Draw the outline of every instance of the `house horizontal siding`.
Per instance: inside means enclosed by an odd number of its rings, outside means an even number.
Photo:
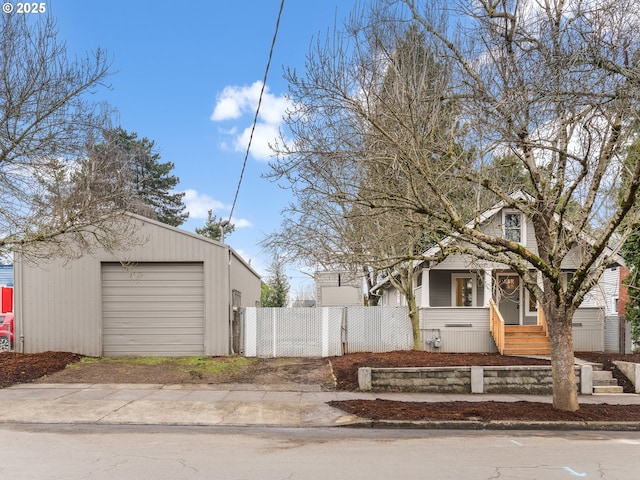
[[[574,351],[594,351],[601,352],[605,350],[604,341],[604,322],[605,318],[603,309],[595,307],[581,307],[576,310],[573,319],[573,329],[572,327]]]
[[[363,287],[364,279],[363,275],[355,271],[344,270],[336,271],[316,271],[314,277],[316,289],[316,306],[359,306],[363,305],[364,291]]]
[[[484,307],[468,307],[460,308],[453,307],[449,308],[432,308],[419,310],[420,326],[422,341],[426,350],[436,351],[444,353],[484,353],[497,351],[490,333],[489,318],[489,309]],[[435,337],[440,338],[440,347],[434,347],[432,343],[427,343]]]
[[[13,269],[14,271],[13,265],[0,265],[0,286],[13,287],[14,283],[14,274]]]
[[[525,325],[537,325],[538,321],[535,300],[523,285],[522,279],[500,291],[501,281],[517,274],[508,265],[478,258],[468,253],[449,255],[437,262],[416,262],[415,280],[418,287],[414,290],[421,317],[423,336],[426,345],[436,345],[431,340],[438,337],[439,351],[495,351],[495,346],[490,336],[488,312],[485,320],[473,317],[472,308],[488,306],[489,300],[493,298],[509,322]],[[587,294],[575,315],[573,332],[575,348],[581,350],[602,351],[604,347],[604,317],[617,318],[620,277],[619,269],[611,268],[604,272],[592,290]],[[538,251],[533,224],[522,212],[500,203],[480,216],[480,228],[489,235],[505,237],[504,225],[507,214],[519,214],[521,221],[520,236],[515,235],[519,226],[514,217],[510,218],[510,233],[535,255]],[[561,265],[563,279],[570,278],[584,257],[584,247],[577,243],[569,250]],[[404,303],[395,288],[387,280],[377,286],[382,290],[383,305],[394,305]],[[426,252],[425,256],[430,257],[440,252],[441,246],[435,245]],[[443,239],[443,245],[449,245],[462,240],[451,236]],[[607,341],[608,349],[616,342],[610,326]],[[623,260],[613,252],[608,252],[609,259],[622,264]],[[473,252],[476,247],[465,242],[466,252]],[[471,304],[475,307],[452,307],[458,303]],[[466,279],[464,284],[456,282],[459,278]],[[472,283],[468,281],[471,275],[476,280]],[[469,288],[474,288],[474,296],[470,293]]]

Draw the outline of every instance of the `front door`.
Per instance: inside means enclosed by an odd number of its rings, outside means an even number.
[[[518,276],[513,274],[498,274],[498,290],[497,294],[498,300],[498,307],[506,325],[520,325],[520,280]]]

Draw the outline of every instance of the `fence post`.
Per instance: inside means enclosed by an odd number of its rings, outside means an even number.
[[[347,307],[343,307],[341,314],[341,349],[342,355],[349,353],[348,350],[348,312]]]
[[[329,355],[329,307],[321,307],[322,309],[322,357],[328,357]]]
[[[277,350],[278,352],[277,345],[278,341],[277,334],[277,308],[273,307],[271,308],[272,314],[272,339],[273,343],[272,346],[272,355],[275,359],[277,356]]]
[[[246,307],[244,317],[245,325],[244,332],[245,352],[245,356],[250,357],[257,357],[257,307]]]

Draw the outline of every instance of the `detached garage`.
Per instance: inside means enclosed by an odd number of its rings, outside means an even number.
[[[68,263],[61,261],[38,265],[16,262],[15,278],[16,350],[29,353],[51,350],[73,352],[91,356],[175,356],[226,355],[231,353],[231,317],[235,308],[256,305],[260,298],[260,276],[227,245],[138,216],[133,216],[144,243],[117,256],[104,252],[86,256]]]

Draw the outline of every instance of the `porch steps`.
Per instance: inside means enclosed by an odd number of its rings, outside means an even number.
[[[593,393],[623,393],[623,386],[618,386],[617,381],[612,375],[612,372],[607,370],[597,370],[593,369]]]
[[[550,355],[550,349],[549,340],[546,335],[542,326],[534,325],[536,326],[505,326],[504,335],[504,349],[503,354],[508,355]]]

